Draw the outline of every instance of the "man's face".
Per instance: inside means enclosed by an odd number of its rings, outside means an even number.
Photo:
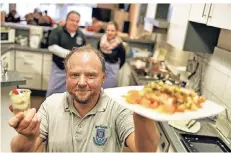
[[[66,74],[66,86],[69,93],[70,93],[77,103],[84,104],[90,103],[90,102],[98,100],[98,97],[100,93],[100,90],[105,78],[105,74],[102,70],[102,66],[100,61],[97,55],[93,52],[77,52],[72,55],[68,61],[67,65]]]
[[[66,27],[68,32],[76,32],[77,28],[78,30],[78,25],[80,20],[80,16],[74,13],[71,13],[68,17],[66,21]]]

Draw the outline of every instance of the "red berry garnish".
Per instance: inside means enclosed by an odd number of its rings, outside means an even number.
[[[13,89],[12,92],[12,93],[16,94],[20,94],[19,93],[17,89]]]

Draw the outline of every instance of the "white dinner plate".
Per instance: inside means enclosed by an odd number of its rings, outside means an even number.
[[[177,120],[181,120],[198,119],[216,115],[224,111],[224,107],[221,106],[211,101],[207,100],[202,104],[202,108],[199,109],[195,111],[181,112],[177,112],[173,114],[167,114],[158,112],[153,109],[146,108],[138,104],[129,104],[122,96],[127,94],[128,91],[133,90],[140,90],[144,87],[142,86],[123,86],[125,87],[120,87],[104,89],[104,92],[110,97],[118,103],[126,108],[130,109],[131,110],[136,113],[151,119],[158,121],[166,121]]]
[[[180,130],[191,133],[197,133],[200,129],[201,125],[200,122],[196,122],[190,129],[187,125],[186,127],[187,123],[191,120],[175,120],[173,121],[168,121],[168,124]]]

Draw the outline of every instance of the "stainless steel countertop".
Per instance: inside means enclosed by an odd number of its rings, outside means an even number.
[[[5,75],[1,77],[1,87],[10,86],[20,85],[24,85],[26,84],[26,80],[21,76],[20,76],[18,72],[14,71],[7,71]]]
[[[8,22],[4,23],[3,27],[8,27],[16,29],[29,30],[31,26],[31,25],[22,24],[16,23],[6,23]],[[154,45],[155,41],[153,40],[136,39],[132,39],[128,37],[121,37],[124,41],[128,42],[139,43],[146,44],[150,44]],[[82,31],[87,38],[98,38],[98,39],[102,37],[103,34],[102,33],[90,32],[87,31],[83,28],[79,29]],[[48,31],[53,29],[53,27],[39,26],[40,27],[44,30],[42,31]]]
[[[159,122],[160,125],[166,136],[168,140],[172,146],[174,150],[174,151],[179,152],[187,152],[182,143],[180,139],[180,134],[184,133],[188,133],[187,132],[182,131],[175,128],[171,126],[166,122]],[[212,136],[219,137],[230,149],[231,147],[231,141],[222,135],[219,131],[215,126],[215,122],[211,121],[208,119],[200,119],[202,120],[197,120],[201,123],[201,127],[200,130],[196,133],[194,134],[199,135]],[[189,134],[193,134],[191,133],[189,133]]]
[[[2,55],[11,50],[15,50],[26,51],[35,52],[50,53],[50,54],[52,53],[47,50],[49,49],[36,48],[32,48],[28,46],[22,46],[18,44],[10,43],[1,43],[1,55]]]

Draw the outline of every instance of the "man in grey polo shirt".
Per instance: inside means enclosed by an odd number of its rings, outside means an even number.
[[[17,114],[9,121],[9,125],[14,128],[19,134],[12,140],[11,145],[12,151],[36,151],[69,152],[119,152],[123,145],[127,145],[132,151],[139,151],[143,152],[147,151],[152,152],[156,151],[159,139],[159,134],[154,121],[141,116],[126,109],[121,106],[106,95],[104,93],[101,87],[105,79],[105,62],[100,52],[88,46],[84,46],[84,47],[73,49],[72,53],[68,55],[65,61],[66,81],[67,92],[54,94],[47,98],[36,114],[36,109],[31,109],[26,116],[21,112]]]

